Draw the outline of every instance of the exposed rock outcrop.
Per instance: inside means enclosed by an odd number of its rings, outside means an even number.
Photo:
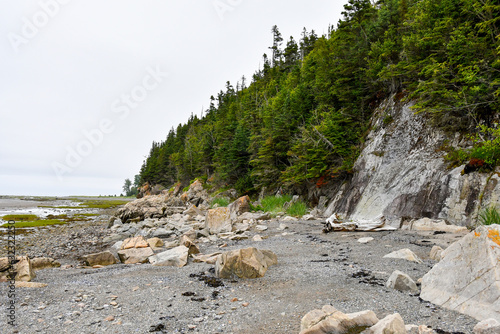
[[[372,129],[368,136],[364,147],[354,166],[354,175],[349,182],[339,184],[337,189],[332,189],[331,200],[325,212],[325,216],[331,216],[334,212],[354,221],[370,220],[374,221],[384,217],[391,226],[399,227],[404,220],[421,218],[444,219],[453,225],[472,225],[480,208],[498,200],[500,196],[500,187],[496,187],[500,178],[496,173],[487,174],[475,172],[462,175],[463,166],[448,170],[448,164],[443,158],[446,153],[443,148],[450,137],[428,124],[423,114],[417,114],[411,109],[412,103],[400,104],[388,98],[378,109],[372,119]],[[463,144],[458,135],[449,142],[454,145]],[[389,116],[392,122],[383,121]]]

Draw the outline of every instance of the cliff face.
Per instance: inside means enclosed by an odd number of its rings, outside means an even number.
[[[331,200],[325,212],[325,216],[337,213],[346,218],[354,220],[377,220],[383,217],[393,226],[398,227],[406,220],[417,218],[445,219],[450,223],[460,225],[470,225],[474,223],[481,208],[497,202],[500,195],[500,189],[497,185],[500,178],[496,172],[487,174],[475,172],[462,175],[464,166],[449,170],[444,159],[443,145],[447,139],[452,144],[458,144],[459,136],[450,138],[440,131],[428,125],[424,117],[410,109],[411,103],[404,104],[396,103],[392,98],[386,100],[378,109],[372,118],[372,129],[369,134],[363,150],[354,167],[354,177],[344,184]]]

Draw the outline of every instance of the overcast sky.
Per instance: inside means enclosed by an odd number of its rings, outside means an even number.
[[[153,142],[164,140],[170,127],[186,122],[191,113],[199,114],[209,106],[209,98],[224,89],[226,80],[234,85],[244,75],[250,80],[272,42],[271,27],[277,24],[286,42],[291,35],[298,41],[303,27],[315,30],[318,35],[326,34],[329,24],[337,24],[345,1],[321,0],[139,0],[1,0],[0,7],[0,195],[101,195],[120,194],[125,177],[132,179],[138,171]]]

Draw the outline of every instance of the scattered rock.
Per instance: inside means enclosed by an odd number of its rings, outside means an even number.
[[[234,224],[233,225],[233,231],[236,233],[241,233],[249,230],[250,227],[248,223],[244,222],[238,222]]]
[[[26,256],[16,256],[15,261],[13,265],[13,270],[16,274],[15,279],[17,281],[23,281],[28,282],[35,278],[36,276],[32,268],[31,260]],[[9,277],[12,264],[9,261],[9,257],[0,258],[0,282],[9,280]]]
[[[500,286],[499,282],[500,272],[500,233],[500,225],[492,225],[488,226],[481,226],[450,246],[442,252],[442,258],[423,278],[422,283],[421,298],[437,305],[469,315],[481,321],[489,318],[500,319]]]
[[[135,237],[129,238],[123,241],[121,248],[123,250],[134,248],[145,248],[149,247],[148,243],[143,236],[139,236]]]
[[[269,266],[277,263],[277,257],[273,252],[266,250],[261,250],[251,247],[250,248],[242,249],[226,252],[218,256],[216,263],[215,270],[216,276],[222,278],[231,278],[234,276],[241,278],[252,278],[263,277]]]
[[[255,225],[255,230],[262,232],[267,230],[268,228],[267,226],[263,225],[257,225],[256,227]]]
[[[271,217],[269,213],[258,212],[254,213],[250,212],[246,212],[242,214],[237,218],[237,221],[249,220],[253,220],[252,219],[256,221],[259,220],[269,220]]]
[[[286,221],[298,221],[298,218],[290,216],[286,216],[281,220]]]
[[[396,312],[395,314],[389,315],[382,319],[366,331],[367,334],[407,334],[404,322],[400,315]]]
[[[193,262],[204,262],[208,264],[215,264],[217,260],[217,257],[222,253],[218,252],[214,252],[216,253],[206,254],[200,254],[192,255],[193,259]]]
[[[288,229],[288,226],[285,224],[280,224],[278,228],[278,230],[284,231],[282,230]]]
[[[421,263],[422,263],[422,260],[415,254],[409,249],[405,248],[406,249],[401,249],[393,252],[384,256],[384,258],[389,258],[402,259],[414,262]]]
[[[147,239],[148,246],[154,249],[155,248],[159,248],[163,246],[164,246],[164,241],[157,237],[152,237],[154,238]]]
[[[126,264],[145,263],[149,260],[147,259],[154,254],[153,250],[149,247],[145,248],[132,248],[118,251],[118,256],[119,254],[120,261]]]
[[[232,223],[230,217],[230,213],[229,208],[225,207],[220,207],[218,208],[208,210],[205,221],[205,228],[212,234],[217,234],[227,232],[232,232]]]
[[[417,329],[416,333],[421,334],[436,334],[438,333],[431,328],[425,325],[421,325],[417,327]],[[405,327],[406,329],[406,326]]]
[[[374,312],[370,311],[365,311],[349,314],[345,314],[339,311],[332,306],[326,305],[320,310],[314,310],[305,315],[302,319],[301,324],[301,329],[300,334],[312,334],[341,333],[357,333],[368,327],[376,324],[379,321]]]
[[[359,239],[356,241],[362,244],[365,244],[369,242],[374,240],[374,238],[372,237],[364,237]]]
[[[118,263],[118,261],[114,255],[109,251],[105,251],[103,252],[90,254],[83,256],[84,263],[88,266],[93,266],[97,265],[104,266],[110,265]]]
[[[252,238],[253,241],[259,242],[263,240],[261,236],[257,234],[258,235],[254,235]]]
[[[40,257],[42,258],[34,258],[29,261],[31,261],[32,269],[35,270],[40,270],[42,269],[59,267],[62,265],[60,263],[52,258]]]
[[[391,275],[388,280],[386,284],[387,287],[395,289],[399,291],[418,291],[418,289],[415,282],[406,274],[400,271],[396,270]]]
[[[188,209],[183,212],[184,215],[190,215],[191,217],[195,217],[199,215],[204,215],[204,212],[194,205],[190,205]]]
[[[15,283],[15,287],[18,288],[41,288],[46,287],[49,285],[45,283],[33,282],[20,281],[16,281]]]
[[[230,204],[228,207],[231,219],[235,219],[236,218],[242,214],[250,211],[250,198],[247,196],[242,196]]]
[[[411,324],[409,325],[405,325],[405,328],[408,334],[419,334],[419,326]]]
[[[493,318],[489,318],[484,320],[480,322],[474,327],[473,332],[475,334],[499,334],[500,332],[500,322]]]
[[[182,267],[186,265],[188,260],[189,248],[183,245],[176,247],[161,253],[159,253],[150,257],[149,260],[150,263],[155,266],[173,266]]]
[[[160,228],[158,228],[153,232],[152,237],[155,238],[167,238],[174,234],[175,234],[175,232],[171,230],[168,230],[162,227]]]
[[[440,261],[442,257],[442,254],[443,250],[440,246],[434,245],[436,246],[433,246],[430,252],[429,258],[436,261]]]
[[[189,249],[189,255],[201,253],[198,247],[188,236],[184,235],[180,238],[179,244],[183,245]]]

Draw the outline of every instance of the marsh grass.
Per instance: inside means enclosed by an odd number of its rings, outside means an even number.
[[[37,207],[41,208],[45,208],[68,209],[85,209],[89,208],[104,209],[115,208],[115,207],[123,205],[129,202],[130,201],[120,200],[84,200],[80,205],[76,206],[52,206],[40,205]]]
[[[17,228],[38,227],[44,226],[53,225],[65,224],[66,222],[61,220],[55,219],[42,219],[44,220],[23,221],[16,221],[14,225]],[[12,226],[12,224],[5,223],[0,227],[5,227]]]
[[[34,221],[38,219],[38,216],[30,214],[9,214],[11,215],[6,215],[2,217],[2,220],[7,221],[13,220],[17,222],[18,221]]]

